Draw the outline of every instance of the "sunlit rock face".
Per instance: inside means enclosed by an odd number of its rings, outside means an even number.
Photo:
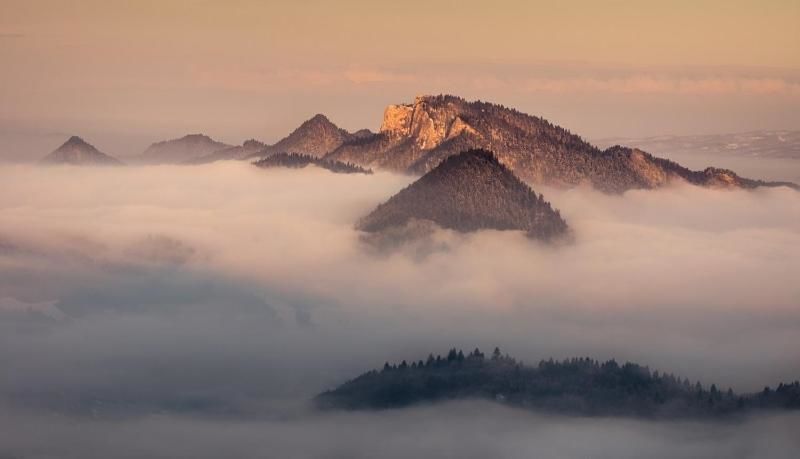
[[[739,188],[747,185],[742,183],[743,179],[730,170],[710,167],[702,171],[702,175],[706,185],[711,187],[722,188]]]
[[[412,138],[416,146],[423,150],[430,150],[439,146],[445,141],[455,137],[464,132],[475,134],[478,133],[460,117],[458,108],[453,104],[437,104],[432,102],[430,97],[418,96],[413,104],[403,105],[390,105],[385,111],[380,132],[394,138]]]
[[[385,110],[383,120],[380,129],[380,133],[384,134],[391,137],[404,137],[409,135],[411,130],[411,125],[414,109],[414,105],[389,105]]]
[[[638,149],[629,150],[630,152],[627,159],[633,172],[650,188],[654,188],[662,186],[666,184],[671,180],[675,179],[679,176],[670,173],[662,167],[659,167],[650,160],[648,154]]]
[[[479,101],[471,102],[452,95],[437,96],[419,96],[410,104],[391,105],[386,108],[379,134],[346,141],[329,154],[330,159],[358,164],[367,167],[421,175],[433,169],[447,157],[471,149],[483,149],[491,151],[520,178],[530,184],[564,188],[587,184],[604,192],[617,193],[632,189],[653,189],[678,181],[684,181],[703,186],[728,186],[749,188],[760,186],[793,184],[763,182],[742,178],[730,171],[709,170],[696,172],[638,149],[616,146],[602,150],[588,143],[578,136],[541,118],[525,114],[503,106]]]

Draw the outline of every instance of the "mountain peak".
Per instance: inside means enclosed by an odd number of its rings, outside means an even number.
[[[318,113],[308,120],[307,119],[307,123],[320,123],[333,124],[328,117],[323,114],[319,113]]]
[[[490,151],[481,149],[475,149],[466,151],[461,154],[452,156],[442,163],[443,169],[461,167],[465,163],[484,162],[492,167],[507,170],[507,168],[499,161],[494,153]]]
[[[251,156],[266,157],[278,153],[295,153],[320,158],[339,147],[345,142],[354,138],[352,134],[339,127],[322,114],[317,114],[305,121],[291,133],[276,143],[259,151]]]
[[[326,116],[320,113],[315,115],[301,124],[295,131],[321,130],[332,132],[340,131],[347,132],[341,129]]]
[[[74,135],[73,135],[66,141],[64,145],[88,144],[85,140],[78,136]]]
[[[529,237],[548,240],[567,232],[567,225],[556,210],[539,195],[519,179],[488,150],[474,149],[449,157],[428,173],[401,191],[358,222],[357,229],[367,232],[378,232],[395,227],[402,227],[414,221],[431,221],[444,228],[465,232],[482,229],[515,230],[525,231]]]
[[[42,159],[42,163],[53,164],[90,165],[121,165],[122,162],[102,152],[78,136],[73,135],[55,150]]]

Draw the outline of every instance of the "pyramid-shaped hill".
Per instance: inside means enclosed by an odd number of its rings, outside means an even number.
[[[44,164],[83,165],[122,165],[123,163],[117,159],[100,151],[95,147],[78,136],[72,136],[68,140],[55,150],[46,156],[40,161]]]
[[[357,223],[356,228],[366,232],[378,232],[395,227],[402,227],[415,220],[431,221],[444,228],[465,232],[487,229],[525,231],[529,237],[548,240],[566,233],[568,228],[558,211],[518,178],[489,151],[477,149],[450,156],[418,180],[395,195]]]
[[[263,158],[275,153],[296,153],[318,157],[322,157],[336,149],[346,141],[355,139],[366,134],[352,134],[336,125],[325,116],[321,114],[317,114],[303,123],[290,134],[273,145],[268,146],[248,157],[259,157]]]

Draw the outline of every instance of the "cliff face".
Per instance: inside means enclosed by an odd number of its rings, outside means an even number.
[[[438,147],[445,141],[453,138],[465,132],[477,134],[475,130],[460,117],[457,108],[449,104],[430,104],[426,97],[416,97],[414,104],[406,105],[390,105],[385,111],[380,132],[392,138],[411,138],[418,149],[425,150],[430,150]]]
[[[368,137],[346,141],[328,156],[332,159],[355,163],[363,166],[417,174],[427,173],[449,156],[474,148],[490,150],[519,177],[529,183],[561,187],[570,187],[585,183],[607,192],[622,192],[630,189],[655,188],[677,181],[685,181],[704,186],[748,187],[774,184],[740,178],[730,171],[722,173],[715,169],[697,172],[639,150],[621,147],[600,150],[576,135],[545,120],[498,105],[481,102],[470,102],[454,96],[418,96],[413,103],[387,106],[379,133]]]
[[[379,132],[387,135],[391,137],[402,137],[409,136],[411,132],[411,127],[414,109],[413,105],[389,105],[385,110],[381,126]]]

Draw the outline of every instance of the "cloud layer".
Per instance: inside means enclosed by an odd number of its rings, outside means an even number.
[[[543,416],[484,403],[457,403],[380,413],[352,413],[312,416],[306,415],[242,422],[219,420],[200,420],[170,416],[156,416],[134,420],[108,422],[86,419],[67,421],[57,417],[0,417],[0,452],[37,451],[41,456],[71,458],[141,458],[295,457],[310,458],[405,458],[424,457],[481,458],[491,457],[514,458],[665,458],[792,458],[800,446],[795,434],[799,419],[797,415],[772,416],[731,424],[709,424],[693,422],[656,423],[630,420],[598,419],[573,419]],[[35,431],[46,431],[50,442],[43,443],[40,435],[31,435]]]
[[[443,230],[425,243],[381,253],[362,243],[351,224],[413,179],[396,175],[349,176],[313,169],[298,171],[261,170],[237,162],[194,167],[136,167],[105,169],[2,167],[0,176],[0,360],[10,364],[0,381],[0,396],[7,419],[38,419],[40,411],[129,417],[161,412],[183,413],[188,419],[159,419],[109,426],[89,422],[87,429],[119,436],[124,444],[129,434],[168,429],[179,435],[218,429],[197,419],[225,417],[301,416],[287,424],[237,424],[218,440],[235,452],[232,437],[255,447],[254,431],[297,432],[309,427],[321,437],[337,437],[331,419],[304,413],[309,396],[388,360],[415,359],[456,346],[489,348],[497,345],[524,361],[575,356],[629,359],[684,376],[748,391],[798,378],[800,361],[795,344],[800,341],[800,288],[794,279],[800,270],[800,194],[787,189],[744,191],[710,190],[686,186],[608,196],[586,189],[542,190],[567,219],[576,236],[573,244],[553,247],[530,241],[520,234],[489,231],[464,236]],[[352,416],[344,420],[360,429],[377,422],[376,431],[406,429],[433,410],[386,417]],[[688,458],[698,451],[729,452],[742,445],[729,430],[720,443],[702,438],[685,451]],[[462,451],[449,441],[459,431],[453,427],[417,446],[428,451]],[[645,447],[661,448],[648,426],[622,423],[608,429],[626,430]],[[512,429],[497,451],[526,451],[532,446],[518,430]],[[584,439],[614,437],[614,432],[595,433],[596,424],[588,420],[574,431]],[[502,424],[525,414],[492,412]],[[54,422],[52,430],[69,437],[71,427]],[[334,449],[349,457],[346,436]],[[359,451],[368,456],[378,445],[364,444]],[[464,427],[479,430],[491,417]],[[25,448],[24,434],[12,443]],[[553,452],[566,446],[553,440]],[[457,416],[445,409],[441,419]]]

